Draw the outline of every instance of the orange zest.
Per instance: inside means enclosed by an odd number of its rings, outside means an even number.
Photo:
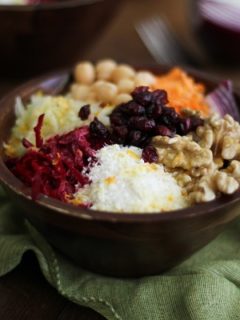
[[[204,116],[208,116],[210,112],[209,108],[205,100],[205,86],[200,83],[196,83],[193,78],[188,75],[181,69],[176,67],[171,70],[167,74],[156,77],[156,82],[152,85],[152,89],[162,89],[166,90],[168,94],[169,104],[171,107],[175,108],[176,111],[180,113],[182,109],[189,108],[200,112]]]

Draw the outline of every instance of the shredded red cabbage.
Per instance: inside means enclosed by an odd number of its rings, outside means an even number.
[[[222,117],[226,114],[230,114],[236,121],[240,120],[239,110],[236,102],[235,99],[233,91],[233,85],[231,81],[230,80],[226,80],[221,83],[217,88],[206,96],[206,100],[210,107],[214,112],[216,112]]]
[[[29,148],[34,146],[33,145],[28,139],[24,138],[22,140],[22,144],[25,148]]]

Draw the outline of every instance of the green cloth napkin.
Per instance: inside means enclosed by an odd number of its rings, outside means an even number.
[[[32,250],[37,257],[41,269],[48,282],[57,289],[59,293],[68,299],[80,305],[90,307],[108,319],[115,320],[143,320],[172,320],[176,319],[183,320],[191,319],[196,320],[231,320],[240,319],[240,219],[236,220],[231,226],[214,241],[181,265],[163,275],[147,277],[136,279],[121,279],[105,277],[83,270],[55,252],[41,236],[27,223],[21,217],[14,215],[14,208],[0,189],[0,276],[3,276],[17,266],[20,262],[25,251]]]

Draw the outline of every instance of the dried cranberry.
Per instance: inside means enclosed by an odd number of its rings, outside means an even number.
[[[137,97],[139,94],[148,93],[149,91],[149,87],[147,86],[139,86],[138,88],[137,86],[131,94],[134,99],[136,95]]]
[[[140,124],[141,129],[146,132],[151,131],[154,129],[155,129],[156,125],[155,120],[153,119],[145,119],[142,124]]]
[[[125,140],[128,134],[128,128],[125,126],[117,126],[113,127],[113,133],[112,131],[113,140],[115,143],[124,144],[125,142]]]
[[[136,129],[137,127],[137,125],[138,121],[142,119],[142,118],[145,119],[145,117],[133,116],[134,117],[130,117],[128,122],[128,126],[131,130],[131,128]]]
[[[168,102],[167,92],[164,90],[158,89],[152,92],[152,102],[156,104],[157,105],[158,105],[162,106],[167,104]]]
[[[145,134],[143,134],[139,142],[139,146],[142,148],[150,144],[151,138],[149,135]]]
[[[178,113],[176,112],[174,108],[165,106],[165,107],[162,108],[162,114],[165,116],[167,116],[171,118],[172,120],[173,121],[178,119],[179,117]]]
[[[145,108],[141,105],[135,102],[136,101],[131,101],[126,104],[126,108],[124,110],[127,114],[131,115],[135,116],[134,115],[138,116],[139,115],[143,115],[145,112]]]
[[[131,94],[135,102],[136,102],[142,105],[142,106],[146,106],[150,104],[152,99],[152,94],[149,90],[149,88],[145,86],[141,86],[136,88],[135,89]]]
[[[150,104],[146,109],[146,113],[147,117],[151,119],[152,117],[153,119],[153,110],[155,106],[154,104]]]
[[[181,135],[185,135],[190,131],[194,130],[203,123],[203,120],[197,117],[193,117],[183,118],[176,112],[174,108],[166,106],[168,102],[167,91],[159,89],[154,91],[150,91],[149,87],[143,86],[142,87],[138,87],[131,93],[133,100],[126,103],[123,103],[116,107],[110,116],[110,129],[111,143],[117,142],[123,144],[130,144],[142,147],[147,146],[154,135],[159,135],[172,137],[177,133]],[[126,137],[125,135],[128,129],[128,134]]]
[[[156,149],[152,146],[146,146],[143,150],[142,155],[142,159],[145,161],[143,162],[156,163],[158,162],[158,157]]]
[[[181,119],[178,124],[177,129],[178,134],[183,135],[185,135],[191,131],[195,131],[196,130],[198,126],[202,126],[204,124],[204,120],[196,116],[192,116],[190,117]]]
[[[158,135],[164,136],[173,137],[174,133],[174,132],[167,127],[163,125],[158,125],[155,130],[155,134]]]
[[[87,120],[90,114],[90,105],[88,104],[83,106],[82,106],[79,111],[79,116],[81,119],[82,120]]]
[[[114,127],[113,128],[113,132],[119,136],[124,137],[126,137],[128,133],[128,128],[125,126],[116,126]]]
[[[160,122],[162,124],[168,127],[173,125],[172,118],[170,116],[166,115],[165,115],[161,117]]]
[[[182,118],[178,124],[177,132],[181,135],[185,135],[191,131],[191,122],[190,118],[184,118],[183,120]]]
[[[148,112],[149,116],[156,120],[157,119],[161,116],[162,112],[162,106],[160,105],[151,105],[150,111]]]
[[[136,130],[132,130],[132,132],[131,130],[128,136],[128,142],[130,145],[139,146],[141,142],[142,135],[141,131]]]
[[[91,137],[100,138],[104,138],[104,139],[108,138],[109,134],[109,132],[107,128],[96,118],[91,122],[89,127],[90,131],[90,135]]]
[[[131,118],[130,117],[129,124],[130,126],[141,131],[146,132],[152,131],[155,128],[156,124],[154,120],[155,119],[149,119],[143,116],[136,116]]]
[[[204,122],[204,120],[199,117],[195,116],[191,116],[190,118],[191,122],[191,130],[194,130],[192,131],[196,130],[197,127],[202,126],[203,126]]]
[[[128,104],[130,101],[132,101],[134,100],[130,100],[129,102],[128,102],[126,103],[122,103],[115,107],[113,111],[113,113],[117,113],[115,112],[122,114],[124,114],[127,110],[127,106]]]
[[[110,116],[110,120],[111,124],[119,126],[120,124],[120,126],[125,124],[126,122],[125,118],[123,117],[121,113],[117,112],[113,112]]]

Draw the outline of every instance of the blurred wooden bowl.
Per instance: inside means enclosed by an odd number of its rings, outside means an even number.
[[[30,5],[0,5],[0,68],[1,76],[5,76],[19,77],[30,76],[47,71],[72,65],[82,58],[87,48],[92,45],[106,25],[112,20],[117,9],[122,1],[106,0],[62,0],[46,4]]]

